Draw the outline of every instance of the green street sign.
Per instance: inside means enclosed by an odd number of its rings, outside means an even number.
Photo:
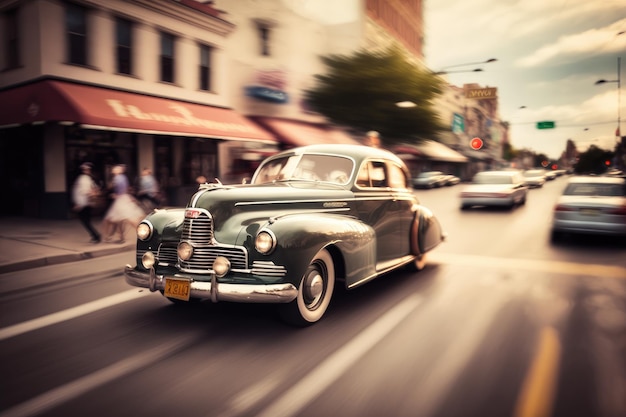
[[[555,127],[555,122],[553,121],[540,121],[542,122],[537,122],[537,129],[550,129]]]

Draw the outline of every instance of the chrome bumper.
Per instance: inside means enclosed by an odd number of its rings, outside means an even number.
[[[294,285],[289,283],[259,285],[237,284],[218,283],[214,275],[211,282],[190,281],[190,297],[199,299],[210,300],[214,302],[220,301],[224,301],[248,303],[288,303],[296,299],[298,291]],[[157,275],[153,268],[148,272],[144,272],[138,271],[130,265],[126,265],[124,271],[126,282],[133,286],[149,288],[151,292],[165,289],[165,275]]]

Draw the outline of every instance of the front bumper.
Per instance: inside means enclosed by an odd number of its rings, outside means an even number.
[[[241,284],[218,283],[215,274],[210,282],[195,281],[191,280],[190,285],[190,298],[202,299],[202,300],[239,302],[246,303],[288,303],[296,299],[298,291],[296,287],[290,283],[257,285]],[[157,275],[153,268],[148,272],[139,271],[130,265],[126,265],[124,272],[126,282],[132,286],[148,288],[153,292],[158,290],[163,292],[165,285],[165,275]]]

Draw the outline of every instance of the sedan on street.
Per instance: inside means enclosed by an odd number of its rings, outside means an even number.
[[[446,181],[443,172],[439,171],[429,171],[420,173],[417,177],[412,180],[412,184],[414,188],[424,188],[429,189],[441,187],[445,185]]]
[[[553,241],[557,240],[565,233],[626,236],[626,179],[622,177],[594,176],[578,176],[570,179],[563,193],[558,199],[553,212],[552,228],[551,237]]]
[[[522,205],[526,202],[528,190],[524,177],[520,171],[513,170],[509,171],[485,171],[477,173],[472,179],[472,183],[466,186],[462,191],[460,195],[461,201],[461,209],[464,210],[474,206],[491,206],[512,208],[517,205]]]
[[[530,188],[542,188],[546,181],[545,171],[541,169],[532,169],[528,170],[525,170],[523,173],[525,180],[525,184]]]
[[[424,269],[426,254],[442,242],[445,236],[435,215],[418,201],[411,188],[409,172],[403,161],[391,152],[366,146],[330,144],[305,146],[284,151],[268,158],[258,167],[249,184],[225,186],[221,182],[201,185],[184,208],[168,208],[152,212],[137,226],[136,265],[127,265],[124,272],[128,284],[158,292],[177,305],[197,301],[248,303],[276,303],[283,321],[300,326],[312,325],[324,316],[336,287],[355,288],[392,271],[407,267],[414,270]]]

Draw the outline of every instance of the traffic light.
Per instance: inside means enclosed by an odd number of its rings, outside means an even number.
[[[472,149],[476,150],[480,150],[482,148],[483,144],[483,142],[481,138],[475,137],[470,141],[470,145]]]

